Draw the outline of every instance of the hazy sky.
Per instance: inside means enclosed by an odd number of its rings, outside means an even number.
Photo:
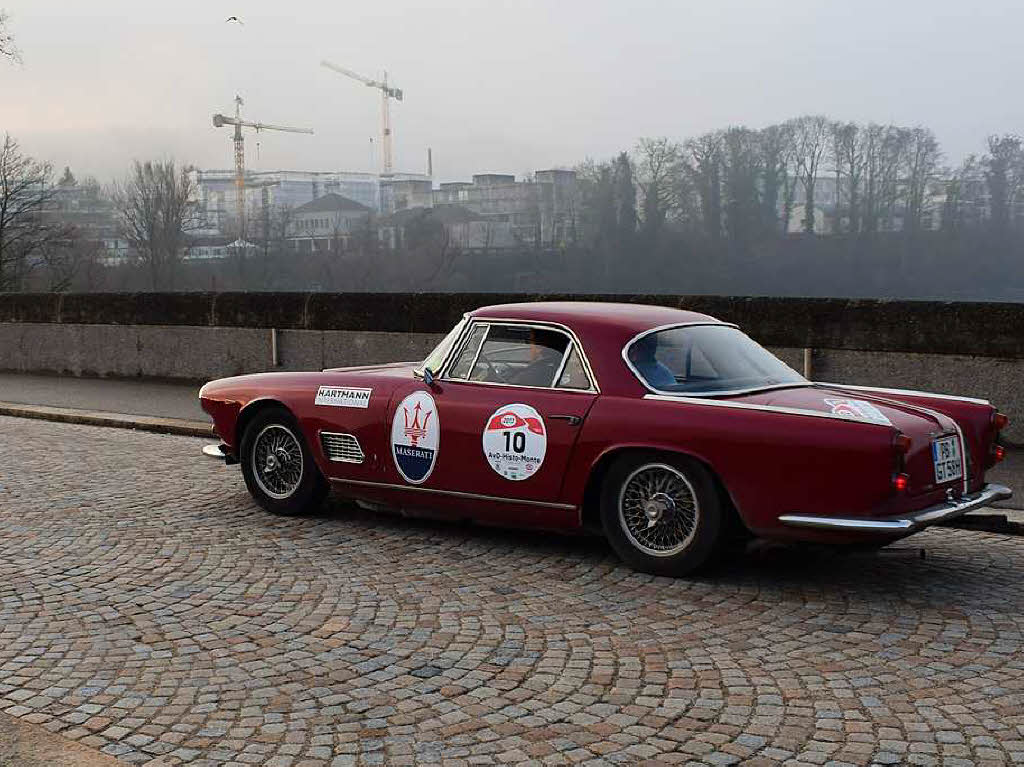
[[[371,76],[386,70],[407,99],[394,107],[397,170],[424,172],[427,147],[433,147],[436,178],[455,181],[477,172],[521,173],[611,155],[647,135],[680,138],[737,122],[757,127],[801,113],[820,112],[839,118],[932,126],[951,160],[981,149],[987,133],[1024,131],[1021,79],[1024,68],[1024,3],[1019,0],[536,0],[167,0],[0,0],[25,59],[22,67],[0,64],[0,129],[14,134],[28,152],[105,180],[136,158],[170,156],[205,167],[232,167],[230,130],[212,128],[211,113],[232,111],[235,92],[242,94],[248,119],[313,128],[316,136],[267,133],[247,138],[247,162],[253,169],[376,170],[370,139],[379,133],[379,96],[368,88],[320,68],[321,57]],[[245,26],[223,22],[236,13]]]

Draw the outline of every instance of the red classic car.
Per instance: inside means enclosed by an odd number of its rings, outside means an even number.
[[[886,543],[1011,495],[1009,488],[984,482],[984,473],[1003,457],[998,435],[1008,420],[985,401],[920,392],[810,383],[732,325],[705,315],[668,308],[620,304],[559,302],[491,306],[467,314],[424,361],[298,373],[267,373],[216,380],[203,386],[199,397],[223,443],[203,451],[241,466],[247,487],[261,507],[277,514],[295,514],[315,506],[330,489],[365,506],[424,511],[506,525],[603,532],[622,559],[645,572],[679,575],[701,566],[732,533],[825,543]]]

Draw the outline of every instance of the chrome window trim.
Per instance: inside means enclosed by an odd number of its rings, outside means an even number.
[[[864,386],[860,386],[837,383],[814,382],[816,385],[833,387],[860,391],[877,392],[885,394],[902,394],[916,396],[923,396],[946,400],[962,401],[974,404],[987,405],[991,405],[990,401],[985,399],[943,394],[914,390],[898,389]]]
[[[659,326],[640,332],[626,342],[621,351],[621,356],[628,369],[647,391],[657,395],[672,396],[681,396],[690,398],[720,396],[739,395],[784,388],[799,388],[815,385],[806,379],[800,382],[704,392],[680,393],[657,389],[650,385],[628,358],[628,351],[633,344],[642,338],[654,333],[680,328],[700,326],[718,326],[739,329],[738,324],[716,321],[693,321],[695,322],[676,323]],[[786,364],[767,349],[760,347],[784,365]]]
[[[473,329],[477,323],[470,322],[464,330],[464,334],[458,339],[457,350],[446,363],[447,370],[446,376],[460,358],[471,338]],[[471,372],[479,355],[479,352],[489,333],[489,326],[483,323],[478,323],[484,327],[485,331],[469,368],[469,372]],[[449,380],[459,381],[464,379],[452,377]]]
[[[443,359],[439,370],[443,370],[450,364],[454,351],[458,348],[460,348],[466,337],[466,333],[473,323],[469,313],[465,312],[457,324],[467,321],[460,334],[455,340]],[[413,370],[413,375],[422,379],[426,360],[430,357],[421,361],[418,367]],[[434,372],[439,375],[439,371]]]
[[[569,346],[564,354],[562,362],[555,375],[552,384],[552,388],[559,391],[588,391],[585,389],[581,389],[570,387],[563,387],[559,386],[559,382],[564,373],[567,366],[568,362],[572,355],[573,351],[579,348],[574,340]],[[583,369],[588,378],[588,381],[592,381],[586,368]],[[580,355],[581,360],[582,365],[582,355]]]
[[[491,328],[491,324],[484,324],[484,333],[475,353],[465,379],[454,379],[457,380],[469,380],[478,362],[483,346],[489,337]],[[467,336],[467,343],[472,334],[472,331]]]
[[[702,405],[747,410],[755,410],[829,419],[869,426],[876,426],[894,430],[895,426],[854,419],[827,412],[781,406],[734,402],[729,400],[722,400],[699,397],[667,394],[647,394],[642,397],[646,400],[673,402],[684,404]]]
[[[468,334],[476,324],[488,324],[488,332],[478,350],[477,358],[490,332],[490,327],[494,325],[531,329],[556,330],[567,336],[570,342],[563,353],[561,366],[563,366],[574,343],[579,351],[580,357],[590,385],[587,389],[556,388],[557,377],[552,385],[542,387],[508,383],[476,381],[470,379],[452,378],[449,375],[454,356],[448,359],[442,373],[437,377],[448,382],[477,385],[494,386],[585,394],[600,394],[600,386],[583,346],[578,337],[572,329],[560,323],[540,320],[523,320],[500,318],[471,318],[462,334]],[[475,357],[473,366],[474,368],[477,360]]]
[[[412,485],[405,485],[344,478],[330,478],[332,483],[356,485],[392,490],[404,490],[424,493],[445,495],[482,501],[509,503],[557,509],[569,511],[575,511],[577,507],[571,504],[566,504],[526,499],[520,499],[450,490],[428,488]]]

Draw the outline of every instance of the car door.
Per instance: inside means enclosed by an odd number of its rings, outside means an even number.
[[[598,393],[584,356],[572,335],[563,329],[551,326],[487,321],[471,325],[462,346],[434,386],[433,395],[441,416],[440,433],[442,453],[438,460],[434,486],[465,493],[531,503],[560,503],[563,477],[585,419]]]

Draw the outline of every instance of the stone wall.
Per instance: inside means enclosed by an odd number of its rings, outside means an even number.
[[[1007,437],[1024,443],[1024,321],[1024,304],[956,303],[704,296],[535,296],[480,294],[399,294],[189,293],[185,294],[0,294],[0,370],[96,376],[149,377],[202,381],[221,376],[272,369],[295,370],[421,359],[464,312],[482,305],[516,301],[567,298],[661,304],[701,311],[735,323],[801,371],[805,348],[811,348],[813,379],[961,394],[989,398],[1014,419]],[[272,352],[275,334],[279,365],[275,366]]]

